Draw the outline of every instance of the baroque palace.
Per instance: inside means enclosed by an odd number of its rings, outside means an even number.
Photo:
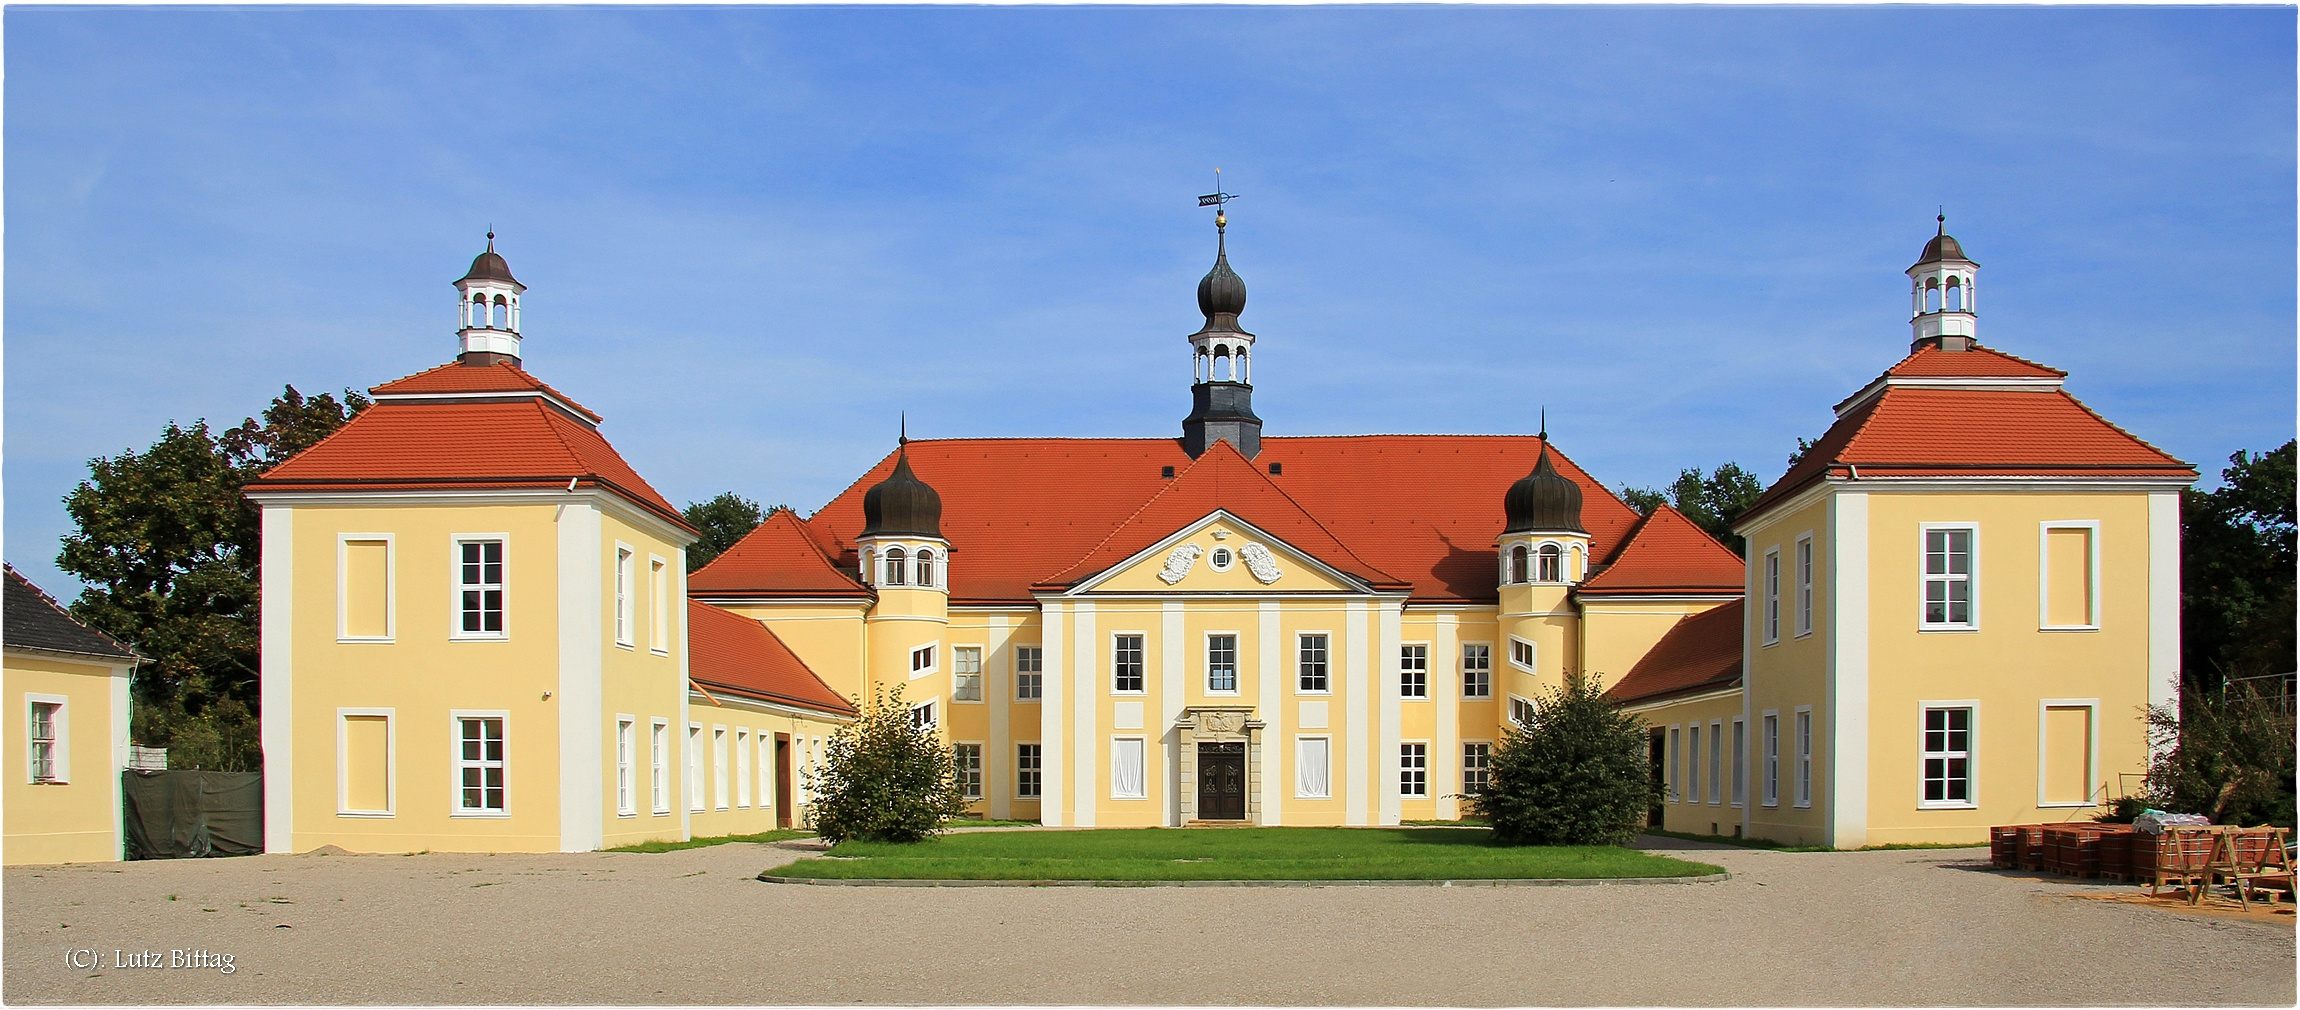
[[[1976,343],[1975,265],[1944,231],[1913,265],[1910,352],[1837,407],[1838,421],[1741,520],[1746,562],[1666,504],[1641,517],[1545,435],[1265,436],[1251,402],[1255,336],[1240,325],[1247,295],[1223,240],[1199,291],[1190,410],[1178,437],[906,440],[809,518],[782,511],[690,577],[683,556],[697,533],[604,439],[600,417],[521,367],[520,284],[491,243],[459,281],[456,360],[373,388],[373,407],[250,485],[263,521],[263,694],[268,851],[576,850],[803,823],[808,771],[859,698],[899,685],[912,715],[957,748],[978,813],[1063,826],[1372,825],[1458,817],[1510,725],[1537,719],[1545,689],[1593,675],[1650,724],[1663,827],[1847,847],[1898,841],[1983,841],[1988,824],[2075,818],[2127,788],[2148,758],[2141,709],[2171,699],[2177,682],[2178,492],[2196,472],[2096,415],[2063,390],[2064,374]]]

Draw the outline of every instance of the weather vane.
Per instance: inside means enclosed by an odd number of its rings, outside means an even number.
[[[1220,180],[1221,169],[1215,168],[1215,193],[1198,196],[1199,207],[1213,206],[1217,208],[1216,222],[1218,230],[1226,229],[1226,217],[1225,206],[1227,202],[1238,198],[1238,195],[1223,191]]]

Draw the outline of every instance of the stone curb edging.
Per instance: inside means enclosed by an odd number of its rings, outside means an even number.
[[[763,872],[756,879],[768,883],[825,886],[876,887],[1334,887],[1511,887],[1688,884],[1729,881],[1730,872],[1688,877],[1578,878],[1546,878],[1311,880],[1067,880],[832,878],[783,877]]]

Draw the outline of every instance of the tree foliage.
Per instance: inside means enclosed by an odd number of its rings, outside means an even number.
[[[2185,690],[2178,710],[2160,705],[2149,710],[2148,723],[2155,754],[2145,788],[2147,802],[2167,811],[2205,814],[2216,823],[2295,826],[2295,754],[2294,721],[2288,702],[2278,691],[2240,687],[2226,692]]]
[[[1739,554],[1745,554],[1745,540],[1732,532],[1732,525],[1763,492],[1764,486],[1755,475],[1728,461],[1706,475],[1697,467],[1684,469],[1677,480],[1666,490],[1628,487],[1622,491],[1623,500],[1646,515],[1664,501],[1670,504],[1715,538]]]
[[[809,788],[815,797],[810,814],[811,826],[826,840],[834,843],[850,839],[903,843],[920,841],[941,831],[946,821],[966,811],[956,754],[930,726],[915,725],[899,684],[891,690],[879,686],[857,719],[832,733],[821,767],[809,775]]]
[[[82,620],[135,646],[150,662],[138,669],[132,735],[147,745],[171,747],[171,764],[223,770],[257,770],[261,760],[257,733],[260,559],[258,512],[240,494],[246,481],[330,434],[369,402],[355,393],[305,398],[290,385],[263,413],[215,436],[204,419],[186,427],[171,422],[149,449],[90,461],[90,477],[64,498],[77,531],[65,537],[57,565],[88,584],[70,608]]]
[[[687,548],[687,568],[690,573],[699,569],[733,546],[760,524],[765,514],[757,503],[729,490],[703,502],[689,504],[682,513],[687,522],[700,532],[700,539]]]
[[[2214,491],[2186,490],[2183,495],[2183,666],[2187,683],[2209,692],[2230,681],[2295,671],[2295,442],[2289,442],[2264,454],[2235,453],[2222,473],[2223,487]]]
[[[1605,695],[1595,677],[1583,677],[1547,691],[1538,701],[1534,725],[1512,727],[1493,750],[1491,786],[1469,797],[1471,812],[1491,823],[1497,842],[1513,845],[1583,845],[1618,844],[1631,838],[1643,825],[1656,795],[1649,768],[1647,727]]]

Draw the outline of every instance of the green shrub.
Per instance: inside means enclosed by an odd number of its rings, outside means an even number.
[[[827,745],[822,766],[807,777],[814,799],[809,815],[810,826],[826,841],[835,843],[851,839],[885,842],[917,842],[933,835],[965,809],[955,752],[940,740],[933,728],[914,726],[899,684],[890,692],[881,686],[856,720],[836,730]]]
[[[2294,722],[2280,696],[2235,687],[2224,693],[2185,690],[2177,712],[2166,705],[2151,709],[2147,719],[2157,755],[2148,774],[2146,793],[2150,804],[2166,811],[2207,815],[2216,824],[2295,825],[2295,755]]]
[[[1539,701],[1533,726],[1512,728],[1494,749],[1491,786],[1470,797],[1470,814],[1490,822],[1497,843],[1515,845],[1605,845],[1625,842],[1641,829],[1656,795],[1649,770],[1647,727],[1604,695],[1594,676],[1551,689]]]

